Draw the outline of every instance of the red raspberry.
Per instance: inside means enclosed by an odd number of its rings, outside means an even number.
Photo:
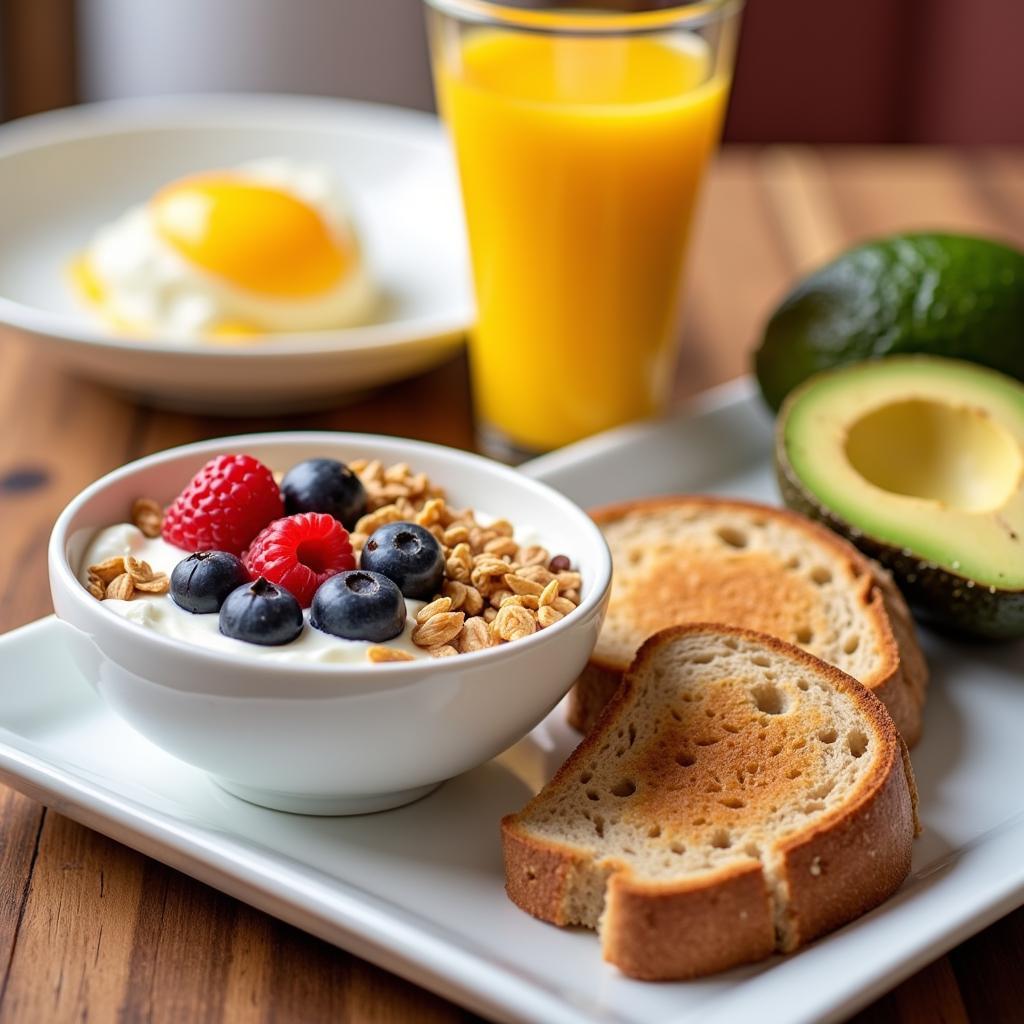
[[[260,532],[244,555],[243,562],[253,578],[261,576],[291,592],[303,607],[309,607],[316,591],[322,583],[337,573],[355,568],[355,560],[347,531],[337,520],[327,514],[308,512],[281,518],[271,523]]]
[[[166,541],[187,551],[218,550],[239,555],[263,527],[283,514],[283,503],[279,489],[270,470],[250,455],[221,455],[212,459],[201,469],[167,510],[164,517],[162,533]]]

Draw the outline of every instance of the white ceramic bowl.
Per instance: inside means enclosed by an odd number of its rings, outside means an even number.
[[[300,813],[339,814],[381,810],[418,798],[444,780],[491,759],[532,729],[556,704],[584,666],[597,638],[609,595],[612,561],[601,533],[584,512],[559,493],[504,466],[461,451],[400,439],[355,434],[294,432],[227,438],[173,449],[124,466],[83,490],[58,517],[48,546],[52,600],[85,673],[111,708],[158,746],[210,774],[223,788],[257,804]],[[224,452],[248,452],[278,470],[314,456],[379,458],[386,463],[406,461],[445,488],[453,505],[472,507],[536,529],[549,550],[569,555],[583,577],[582,604],[562,620],[532,636],[497,648],[443,659],[381,664],[271,664],[242,649],[237,657],[170,639],[114,614],[88,594],[75,576],[87,542],[97,529],[124,520],[133,498],[146,495],[168,503],[207,459]]]
[[[254,410],[279,412],[336,401],[341,396],[424,370],[456,351],[473,316],[459,193],[449,150],[436,117],[409,110],[323,98],[276,96],[187,96],[106,102],[42,114],[0,126],[0,219],[4,232],[0,256],[0,322],[33,336],[39,350],[58,359],[63,367],[160,404],[223,414]],[[113,335],[80,306],[67,281],[67,262],[87,244],[95,230],[182,174],[276,156],[327,164],[346,187],[370,266],[387,297],[375,322],[354,328],[271,335],[250,342],[228,345],[194,341],[134,340]]]

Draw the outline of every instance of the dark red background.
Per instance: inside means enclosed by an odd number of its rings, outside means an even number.
[[[737,142],[1024,143],[1024,0],[748,0],[726,137]]]

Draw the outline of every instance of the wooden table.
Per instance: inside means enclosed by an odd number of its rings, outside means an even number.
[[[94,833],[16,793],[0,788],[0,1017],[3,1021],[138,1020],[173,1021],[451,1021],[477,1019],[461,1009]],[[678,389],[681,396],[743,374],[761,322],[795,275],[856,239],[897,229],[938,226],[1001,235],[1024,245],[1024,152],[775,149],[726,151],[710,181],[690,261],[689,294]],[[29,343],[8,335],[0,340],[0,515],[6,541],[0,548],[0,632],[50,612],[44,552],[51,522],[68,499],[98,475],[145,453],[210,436],[268,428],[329,428],[377,431],[467,447],[473,444],[464,360],[334,412],[284,419],[225,420],[178,415],[141,408],[39,362]],[[931,964],[858,1016],[858,1022],[1019,1021],[1024,1013],[1024,910],[1019,910]]]

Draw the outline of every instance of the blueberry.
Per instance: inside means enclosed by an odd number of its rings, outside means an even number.
[[[301,633],[304,623],[301,606],[295,597],[287,590],[270,582],[262,576],[252,583],[246,583],[232,591],[223,602],[220,610],[219,625],[221,634],[249,643],[265,646],[279,646],[291,642]]]
[[[394,522],[382,526],[371,535],[362,550],[360,562],[361,568],[380,573],[394,581],[407,598],[428,599],[438,592],[445,570],[444,556],[439,542],[425,527],[409,522]]]
[[[303,461],[292,468],[283,478],[280,489],[284,499],[286,516],[304,512],[317,512],[331,515],[350,530],[366,510],[367,495],[359,477],[342,462],[326,458],[317,458]]]
[[[217,612],[231,592],[250,579],[249,574],[239,558],[227,552],[213,550],[193,553],[178,563],[171,574],[170,591],[172,599],[179,607],[193,614]]]
[[[310,624],[321,631],[346,639],[379,642],[391,639],[402,632],[406,618],[406,606],[400,591],[394,582],[380,574],[363,570],[348,570],[331,577],[320,586],[313,598],[310,614]]]

